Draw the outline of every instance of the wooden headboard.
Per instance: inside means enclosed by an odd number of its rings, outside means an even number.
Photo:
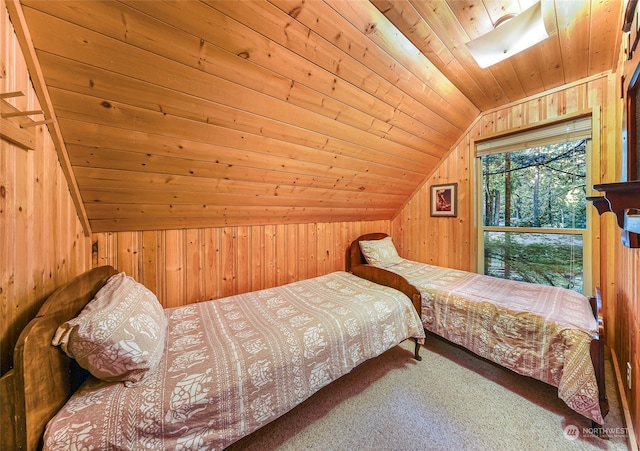
[[[371,234],[366,234],[359,237],[351,243],[349,251],[349,255],[347,259],[346,266],[346,271],[351,272],[353,268],[359,265],[362,265],[367,263],[361,251],[359,243],[361,241],[376,240],[383,239],[389,235],[385,233],[369,233]]]
[[[421,315],[421,295],[418,289],[401,276],[385,269],[368,265],[362,253],[359,245],[360,241],[377,240],[390,236],[385,233],[370,233],[359,237],[351,243],[346,265],[346,270],[357,276],[370,280],[376,283],[394,288],[406,294],[411,300],[418,314]]]
[[[85,377],[86,373],[79,371],[77,364],[59,349],[51,344],[54,334],[58,327],[66,321],[75,317],[112,275],[118,272],[110,266],[102,266],[82,274],[53,293],[45,302],[34,319],[30,321],[21,334],[16,345],[14,354],[15,390],[15,423],[16,449],[32,451],[39,449],[46,424],[61,408],[82,381],[77,379]]]

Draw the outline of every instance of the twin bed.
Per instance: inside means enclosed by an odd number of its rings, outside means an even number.
[[[373,358],[408,338],[416,339],[416,359],[425,335],[416,309],[407,295],[342,271],[270,289],[163,310],[154,294],[128,276],[107,266],[86,272],[51,296],[21,335],[15,353],[18,437],[25,438],[19,449],[96,449],[222,449],[295,407],[318,390],[368,359]],[[86,379],[76,367],[76,362],[93,374]]]
[[[558,396],[573,410],[592,420],[594,427],[602,424],[609,409],[604,382],[604,333],[600,297],[588,299],[579,293],[563,288],[520,282],[421,263],[399,257],[391,238],[383,233],[363,235],[352,243],[347,264],[349,270],[354,274],[383,285],[394,286],[397,277],[416,288],[421,294],[421,318],[424,328],[483,357],[520,374],[540,380],[558,388]]]
[[[602,322],[584,317],[579,295],[569,309],[561,298],[542,287],[543,307],[565,319],[558,325],[552,315],[531,313],[531,305],[542,292],[524,290],[522,285],[507,286],[510,297],[519,292],[515,315],[499,301],[486,299],[487,292],[500,292],[482,276],[401,260],[385,234],[368,234],[352,243],[347,272],[337,272],[275,288],[164,310],[151,292],[128,276],[107,266],[90,270],[51,295],[21,335],[14,356],[16,403],[16,434],[21,449],[130,449],[137,447],[156,449],[222,449],[292,409],[324,386],[409,337],[416,341],[415,358],[420,360],[419,349],[427,329],[504,366],[558,387],[560,397],[573,409],[600,425],[607,410],[603,378],[604,352],[598,334]],[[376,268],[376,258],[383,262]]]

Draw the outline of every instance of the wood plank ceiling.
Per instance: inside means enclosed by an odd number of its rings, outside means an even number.
[[[277,223],[299,223],[390,219],[397,213],[481,112],[615,67],[622,15],[622,2],[557,0],[558,33],[539,45],[489,69],[478,68],[463,43],[489,30],[502,14],[522,11],[530,2],[506,0],[462,1],[375,0],[165,1],[70,1],[12,0],[9,10],[22,19],[36,54],[62,140],[61,152],[68,155],[86,220],[94,232]]]

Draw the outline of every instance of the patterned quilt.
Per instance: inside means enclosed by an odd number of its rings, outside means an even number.
[[[579,293],[562,288],[520,282],[441,267],[404,259],[398,263],[383,266],[388,270],[402,275],[422,293],[422,321],[425,328],[490,360],[523,375],[532,377],[557,387],[559,396],[571,409],[603,425],[598,399],[599,392],[590,353],[590,344],[598,329],[588,299]]]
[[[423,343],[424,332],[418,315],[408,297],[396,290],[378,285],[345,272],[335,273],[279,287],[166,310],[168,326],[164,357],[157,369],[140,384],[128,388],[121,382],[109,383],[90,378],[49,423],[44,437],[45,449],[170,449],[191,450],[222,449],[290,410],[327,384],[345,374],[364,361],[380,354],[407,338],[414,337]]]

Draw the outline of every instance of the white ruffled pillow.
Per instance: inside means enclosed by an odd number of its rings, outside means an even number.
[[[99,379],[107,381],[123,381],[128,387],[141,381],[156,368],[162,358],[164,351],[167,322],[163,309],[156,296],[144,286],[122,272],[111,277],[79,314],[59,327],[53,337],[53,345],[60,345],[64,352]]]
[[[390,236],[388,236],[380,240],[360,241],[360,248],[364,257],[368,264],[376,266],[386,266],[398,263],[403,259],[399,256]]]

